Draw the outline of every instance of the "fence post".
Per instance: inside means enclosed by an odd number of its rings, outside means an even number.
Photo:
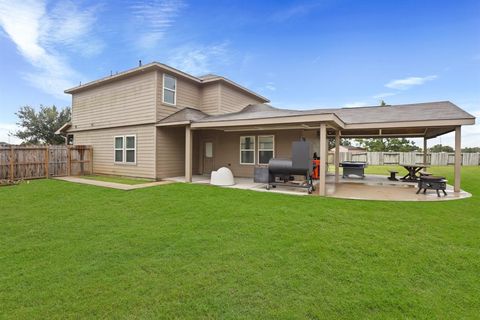
[[[12,145],[10,148],[10,180],[13,181],[14,179],[14,148]]]
[[[47,145],[45,149],[45,175],[48,180],[49,177],[49,146]]]
[[[70,176],[71,174],[71,150],[70,146],[67,146],[67,176]]]

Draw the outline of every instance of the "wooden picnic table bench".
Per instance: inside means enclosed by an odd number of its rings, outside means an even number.
[[[388,170],[389,174],[390,172],[390,177],[388,177],[389,180],[394,181],[398,181],[397,177],[396,179],[396,174],[400,173],[399,172],[395,170]]]
[[[419,180],[419,175],[417,175],[422,169],[430,167],[428,165],[424,164],[399,164],[402,166],[406,169],[408,173],[400,179],[403,181],[411,181],[415,182]]]

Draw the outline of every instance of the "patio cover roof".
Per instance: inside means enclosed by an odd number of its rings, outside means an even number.
[[[158,122],[157,126],[191,124],[192,129],[201,129],[249,128],[254,130],[278,128],[279,124],[286,129],[296,126],[305,129],[317,129],[320,122],[326,123],[332,128],[341,130],[341,135],[345,137],[392,137],[396,136],[432,138],[454,130],[456,126],[475,124],[475,117],[448,101],[395,105],[382,107],[378,106],[351,108],[337,108],[302,110],[292,110],[276,108],[267,104],[249,105],[239,112],[210,116],[198,110],[191,108],[185,108],[170,116],[165,118]],[[330,135],[335,134],[329,131]]]

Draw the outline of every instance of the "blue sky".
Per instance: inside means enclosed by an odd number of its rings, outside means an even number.
[[[145,63],[155,60],[166,63],[196,75],[211,73],[223,75],[270,98],[274,106],[298,109],[329,107],[376,105],[382,99],[391,104],[446,100],[452,101],[476,116],[480,116],[480,1],[237,1],[198,1],[176,0],[126,1],[16,1],[0,0],[0,140],[8,140],[7,133],[14,128],[16,110],[23,105],[70,105],[70,97],[62,92],[66,88],[136,66],[140,58]],[[464,128],[464,146],[480,146],[480,125]],[[442,144],[453,144],[450,135],[442,138]],[[429,144],[441,142],[437,138]]]

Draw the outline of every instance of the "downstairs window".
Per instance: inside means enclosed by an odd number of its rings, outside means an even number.
[[[116,136],[114,139],[114,163],[121,163],[136,164],[136,135],[127,135],[125,136]]]

